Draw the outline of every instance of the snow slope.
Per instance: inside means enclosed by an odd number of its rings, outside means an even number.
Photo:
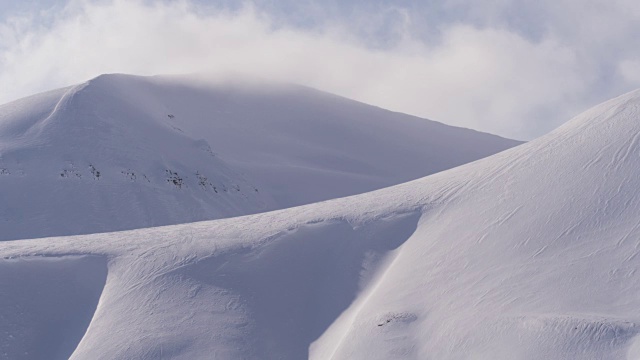
[[[432,121],[386,110],[302,86],[236,77],[211,79],[205,83],[194,76],[173,76],[141,77],[110,75],[110,80],[115,92],[145,94],[144,102],[151,101],[165,106],[166,112],[174,115],[173,123],[187,134],[206,139],[217,153],[229,163],[260,183],[261,187],[275,198],[279,208],[294,206],[362,193],[412,180],[485,157],[522,143],[467,129],[453,127]]]
[[[141,77],[122,75],[104,75],[83,84],[30,97],[0,106],[0,240],[102,232],[213,219],[249,214],[359,193],[417,178],[492,154],[519,143],[515,141],[391,112],[303,87],[240,80],[205,83],[192,77]]]
[[[27,273],[41,257],[67,261],[86,257],[98,263],[108,260],[108,275],[94,314],[71,359],[394,359],[634,359],[640,358],[640,256],[640,90],[595,107],[546,136],[482,160],[404,184],[356,196],[272,212],[229,219],[87,236],[10,241],[0,244],[1,260]],[[0,321],[0,333],[21,337],[20,344],[28,342],[32,333],[47,327],[40,321],[26,315],[14,316],[11,325]],[[3,283],[0,303],[21,302],[7,293],[29,293],[29,283]],[[31,358],[8,341],[1,344],[8,359]],[[56,312],[58,308],[41,303],[40,313]],[[7,317],[11,307],[2,306],[0,316]],[[30,350],[38,351],[42,345],[32,340]],[[81,308],[91,308],[91,298]]]

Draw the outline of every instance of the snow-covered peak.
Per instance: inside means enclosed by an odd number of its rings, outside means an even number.
[[[356,194],[413,179],[475,160],[518,144],[514,141],[388,111],[301,86],[244,80],[199,81],[192,76],[143,77],[110,73],[78,85],[37,95],[0,106],[0,227],[0,240],[111,231],[237,216]]]
[[[0,216],[3,229],[0,238],[6,239],[108,231],[240,215],[262,211],[273,206],[273,201],[243,176],[215,155],[206,140],[189,136],[172,124],[171,116],[160,104],[141,101],[135,93],[115,91],[113,77],[99,77],[81,85],[36,96],[5,105],[0,111]]]

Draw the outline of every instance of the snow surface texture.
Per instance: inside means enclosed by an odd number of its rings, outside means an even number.
[[[398,359],[638,359],[640,355],[640,222],[640,90],[595,107],[546,136],[482,160],[404,184],[356,196],[272,212],[236,218],[115,233],[4,242],[0,244],[0,258],[25,272],[38,268],[33,259],[78,257],[109,258],[107,279],[91,322],[70,359]],[[20,329],[47,328],[37,319],[17,317],[13,324],[0,323],[0,333],[18,337]],[[14,282],[0,292],[0,302],[22,287]],[[14,354],[13,342],[1,344],[5,352]],[[41,350],[39,342],[31,342],[32,351]],[[30,339],[17,341],[22,350]],[[0,307],[4,317],[11,309]],[[91,299],[82,308],[89,309]]]
[[[181,223],[250,214],[361,193],[414,179],[481,158],[519,144],[515,141],[396,113],[299,86],[239,80],[206,84],[191,77],[141,77],[122,75],[104,75],[80,85],[41,94],[0,106],[0,240],[93,233]]]

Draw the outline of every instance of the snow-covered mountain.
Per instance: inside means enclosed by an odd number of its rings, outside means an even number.
[[[1,239],[9,239],[109,231],[239,215],[261,211],[272,206],[273,200],[260,193],[256,186],[214,154],[207,142],[176,131],[165,114],[154,112],[149,103],[130,101],[136,94],[115,92],[106,76],[81,85],[38,95],[5,105],[0,110],[0,215],[2,230]]]
[[[482,160],[404,184],[356,196],[267,213],[229,219],[97,235],[4,242],[0,244],[0,319],[0,353],[10,359],[35,358],[44,353],[51,359],[110,359],[397,359],[637,359],[640,355],[640,278],[637,272],[640,262],[640,90],[595,107],[546,136]]]
[[[0,240],[102,232],[205,220],[249,214],[360,193],[410,180],[481,158],[513,146],[519,142],[388,111],[303,87],[244,80],[204,82],[192,76],[144,77],[121,75],[103,75],[80,85],[41,94],[0,106]]]

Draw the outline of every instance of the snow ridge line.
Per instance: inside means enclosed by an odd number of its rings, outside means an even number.
[[[25,135],[39,135],[59,112],[67,108],[68,104],[72,101],[75,95],[89,85],[89,81],[72,87],[63,94],[50,113],[47,117],[40,121],[36,123],[30,128],[26,131]]]

